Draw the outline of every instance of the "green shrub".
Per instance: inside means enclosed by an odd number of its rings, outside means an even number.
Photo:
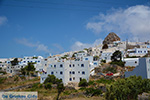
[[[90,95],[92,97],[93,96],[97,96],[103,93],[102,92],[100,89],[88,88],[86,88],[86,92],[85,93],[86,95]]]
[[[0,78],[0,84],[4,83],[4,81],[8,78]]]
[[[105,96],[106,100],[116,100],[114,99],[119,100],[137,100],[139,94],[143,94],[141,93],[150,91],[150,80],[148,79],[142,79],[142,77],[140,76],[136,77],[138,76],[131,76],[129,77],[124,79],[120,79],[114,82],[114,83],[107,87],[107,92],[106,90]]]
[[[49,89],[49,91],[52,87],[52,83],[46,83],[44,87],[46,88],[44,89]]]
[[[79,83],[79,87],[84,87],[88,86],[88,84],[86,80],[87,79],[82,79]]]
[[[39,84],[39,86],[37,87],[42,88],[43,86],[43,84]]]
[[[110,71],[110,72],[115,73],[117,72],[116,68],[112,67],[107,67],[102,71],[106,73]]]
[[[5,74],[7,73],[4,71],[0,71],[0,73]]]
[[[22,79],[20,80],[26,80],[26,77],[24,76],[19,77]]]
[[[109,63],[111,64],[115,64],[119,66],[124,67],[125,63],[126,62],[124,62],[120,60],[121,61],[116,61]]]
[[[90,81],[89,80],[88,85],[95,85],[94,81]]]
[[[102,59],[101,62],[103,63],[107,63],[105,62],[107,61]]]
[[[62,92],[66,95],[69,95],[72,94],[68,91],[67,91]]]
[[[98,80],[95,81],[98,83],[109,84],[113,82],[114,82],[114,80],[110,80],[102,78]]]
[[[81,87],[79,90],[83,91],[87,89],[85,87]]]
[[[17,75],[14,79],[14,81],[19,81],[19,77]]]

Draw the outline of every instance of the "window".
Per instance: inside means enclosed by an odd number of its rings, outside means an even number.
[[[84,64],[81,64],[81,67],[84,67]]]
[[[68,79],[71,81],[72,81],[72,78]]]
[[[75,66],[73,63],[73,68]]]
[[[72,73],[73,74],[75,74],[74,70]]]
[[[51,75],[55,74],[53,73],[55,72],[51,72]]]
[[[77,72],[80,73],[80,71]]]
[[[71,74],[71,70],[69,73]]]
[[[88,58],[85,58],[85,60],[88,60]]]
[[[61,65],[60,63],[60,67],[63,67],[62,63]]]
[[[137,63],[137,61],[134,62]]]
[[[40,62],[39,60],[38,62]]]
[[[94,65],[97,65],[97,63],[94,63]]]
[[[26,63],[26,61],[23,62]]]
[[[47,66],[47,64],[44,65]]]
[[[56,65],[53,66],[56,68]]]
[[[71,64],[68,66],[71,67]]]
[[[62,70],[60,73],[61,74],[63,74]]]
[[[75,80],[75,77],[73,77],[73,80]]]
[[[82,70],[82,74],[85,74],[84,70],[83,72]]]
[[[82,80],[81,76],[80,78],[80,82]]]

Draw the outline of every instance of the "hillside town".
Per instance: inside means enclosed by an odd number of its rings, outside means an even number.
[[[113,32],[112,32],[107,35],[102,44],[96,45],[95,47],[85,48],[83,50],[77,51],[63,52],[65,53],[55,55],[51,55],[46,58],[45,58],[41,56],[33,56],[21,58],[0,58],[0,77],[8,77],[19,76],[19,77],[23,76],[27,77],[29,75],[32,77],[39,77],[40,79],[40,83],[43,84],[49,76],[49,75],[53,75],[60,80],[61,80],[64,86],[73,87],[78,87],[78,84],[84,79],[88,82],[102,78],[110,80],[111,79],[117,79],[128,78],[128,77],[136,75],[136,76],[140,76],[144,79],[150,79],[150,43],[149,41],[143,42],[129,42],[128,40],[124,41],[121,41],[121,40],[117,34]],[[26,71],[28,70],[26,66],[30,66],[33,65],[34,67],[32,72],[30,67],[29,74]]]
[[[114,52],[119,51],[121,52],[121,61],[124,62],[124,66],[120,66],[122,67],[122,71],[117,69],[117,73],[113,73],[111,77],[118,75],[118,76],[123,75],[125,76],[123,77],[128,77],[132,75],[139,75],[143,77],[144,78],[150,78],[149,69],[148,65],[150,61],[149,59],[150,51],[150,43],[149,41],[143,42],[135,42],[121,41],[121,39],[115,33],[111,32],[112,33],[109,33],[105,39],[104,38],[103,44],[100,44],[94,47],[86,48],[80,51],[77,51],[65,52],[61,54],[49,56],[50,57],[45,58],[41,56],[37,56],[20,58],[1,58],[0,61],[1,75],[3,75],[4,74],[1,72],[6,72],[9,76],[18,75],[20,74],[21,69],[28,65],[28,63],[34,63],[35,69],[39,73],[36,75],[40,76],[40,82],[43,83],[45,79],[46,79],[48,75],[55,75],[55,76],[63,81],[64,85],[69,85],[67,84],[72,83],[76,84],[79,83],[81,79],[85,79],[89,81],[90,76],[98,75],[102,75],[107,76],[107,73],[103,73],[103,69],[105,69],[105,63],[111,63],[112,61],[112,57]],[[16,59],[19,62],[15,65],[14,66],[11,62]],[[98,73],[96,73],[98,68],[102,70]],[[129,68],[133,68],[135,70],[130,71],[129,70],[128,72]]]

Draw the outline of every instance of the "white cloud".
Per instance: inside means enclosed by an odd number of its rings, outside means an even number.
[[[76,41],[71,47],[72,52],[73,51],[82,50],[85,48],[93,47],[102,43],[103,40],[102,39],[98,39],[96,40],[95,41],[95,42],[90,44],[86,43],[83,43],[79,41]]]
[[[36,47],[36,50],[39,51],[43,51],[49,53],[50,53],[50,49],[49,51],[48,46],[45,45],[37,42],[35,43],[30,42],[28,39],[23,38],[21,39],[15,39],[16,42],[23,45],[30,47]]]
[[[62,52],[64,49],[62,46],[56,43],[54,43],[53,46],[56,47],[58,52]]]
[[[21,39],[15,39],[17,43],[22,44],[29,47],[36,47],[37,46],[37,42],[36,44],[34,44],[30,42],[28,42],[30,41],[24,38]]]
[[[113,11],[106,14],[99,14],[99,15],[94,17],[93,20],[87,23],[86,28],[91,30],[96,34],[100,34],[104,32],[106,33],[113,32],[114,32],[120,35],[128,35],[128,37],[132,39],[133,37],[140,38],[140,40],[145,40],[150,39],[150,7],[148,6],[140,5],[136,5],[138,6],[133,6],[126,9],[119,9],[111,10]]]
[[[4,24],[8,21],[6,17],[4,16],[0,16],[0,26]]]
[[[35,50],[39,51],[50,52],[50,51],[47,46],[46,46],[43,44],[38,44],[37,47],[37,49]]]

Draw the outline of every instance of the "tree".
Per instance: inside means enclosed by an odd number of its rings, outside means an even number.
[[[79,83],[79,87],[84,87],[88,86],[88,81],[87,83],[86,79],[82,79]]]
[[[18,58],[15,58],[15,59],[11,61],[11,65],[13,66],[18,65],[18,61],[19,63]]]
[[[108,49],[108,45],[106,44],[104,44],[102,48],[103,49]]]
[[[21,73],[24,75],[30,75],[30,76],[32,75],[30,74],[35,72],[35,68],[33,64],[34,63],[28,63],[28,65],[21,69]]]
[[[49,91],[52,87],[52,83],[46,83],[45,85],[45,89],[49,89]]]
[[[62,92],[63,92],[65,88],[61,79],[56,78],[54,75],[48,75],[48,76],[44,82],[45,86],[45,89],[51,89],[51,84],[57,84],[57,92],[58,90],[57,100],[58,100],[61,93]]]
[[[123,60],[122,59],[122,55],[121,51],[117,50],[118,51],[115,51],[111,57],[112,62],[119,61]]]
[[[47,75],[49,76],[45,79],[44,84],[49,83],[57,84],[56,83],[56,77],[53,75]],[[57,78],[57,80],[58,80],[58,79]]]
[[[112,62],[109,64],[114,64],[124,67],[125,62],[122,61],[122,55],[121,51],[117,50],[118,51],[115,51],[111,57]]]
[[[58,83],[57,86],[58,93],[57,98],[57,100],[59,100],[59,95],[60,97],[61,92],[63,92],[65,88],[62,82],[60,83]]]

